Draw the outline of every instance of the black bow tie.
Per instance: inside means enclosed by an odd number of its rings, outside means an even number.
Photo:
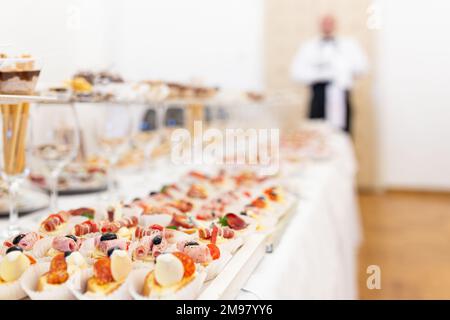
[[[324,36],[326,37],[322,37],[322,41],[326,43],[333,43],[335,42],[335,38],[330,36],[331,37]]]

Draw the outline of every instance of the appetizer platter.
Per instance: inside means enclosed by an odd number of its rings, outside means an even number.
[[[283,157],[286,162],[296,163],[304,161],[306,159],[318,161],[331,159],[332,155],[332,150],[329,144],[329,137],[330,133],[327,127],[320,127],[320,124],[315,124],[288,132],[284,133],[281,138],[281,145]]]
[[[330,159],[332,153],[325,134],[319,130],[303,128],[281,138],[281,170],[269,173],[259,152],[256,165],[224,166],[208,172],[189,171],[176,180],[146,194],[127,201],[111,202],[106,205],[77,207],[44,213],[39,222],[30,229],[24,229],[0,243],[0,299],[73,300],[97,300],[234,299],[263,257],[275,249],[297,207],[298,197],[289,190],[288,178],[299,172],[299,163]],[[147,158],[144,149],[148,149],[149,131],[134,136],[135,128],[120,130],[116,122],[104,121],[108,126],[124,132],[125,139],[113,139],[108,148],[121,148],[113,145],[126,145],[115,152],[102,152],[98,140],[90,159],[83,148],[77,163],[68,156],[60,161],[62,171],[50,184],[51,171],[46,164],[26,162],[26,132],[31,103],[82,105],[92,108],[91,104],[110,108],[120,105],[152,106],[155,110],[154,133],[166,137],[180,126],[187,128],[195,139],[195,121],[204,121],[210,126],[214,113],[221,128],[233,117],[231,107],[265,103],[268,97],[254,92],[236,93],[213,87],[152,80],[126,82],[120,75],[104,71],[99,72],[85,71],[76,74],[63,85],[36,93],[35,86],[41,70],[29,54],[11,58],[0,54],[0,100],[3,123],[10,127],[3,126],[5,173],[12,177],[31,171],[28,182],[46,191],[57,184],[60,195],[78,194],[102,191],[112,185],[114,169],[141,171]],[[64,134],[65,139],[30,146],[41,156],[57,155],[58,145],[69,145],[70,135]],[[19,211],[34,210],[23,205],[48,203],[47,195],[39,192],[40,198],[26,198],[24,193],[18,202]],[[224,153],[223,163],[246,154],[246,150],[232,148]],[[158,118],[156,112],[171,108],[179,112],[174,119]],[[153,151],[153,155],[168,156],[168,139]],[[6,191],[0,189],[0,208],[7,206]],[[11,222],[16,214],[10,208]],[[14,189],[9,185],[9,194],[14,195]],[[77,118],[76,112],[70,115],[71,119]],[[56,132],[68,132],[57,127]],[[12,209],[16,201],[10,201]]]
[[[268,234],[266,233],[252,235],[234,256],[232,260],[226,265],[226,272],[220,273],[213,281],[206,283],[198,299],[203,300],[221,300],[234,299],[238,294],[240,290],[245,284],[250,275],[264,256],[266,252]]]
[[[233,298],[237,293],[265,253],[267,242],[277,225],[296,203],[296,198],[281,186],[277,180],[261,176],[251,171],[220,170],[211,174],[192,171],[184,175],[178,182],[165,185],[160,189],[126,203],[119,203],[103,208],[80,208],[52,213],[43,219],[35,231],[20,234],[4,242],[0,249],[0,296],[4,299],[111,299],[214,299]]]
[[[46,194],[39,191],[34,190],[30,188],[26,188],[28,189],[23,190],[19,196],[17,202],[19,214],[23,215],[41,210],[47,208],[49,204],[49,198]],[[7,191],[6,189],[0,186],[0,217],[9,215],[9,201]]]
[[[82,164],[76,163],[65,167],[58,179],[58,193],[61,195],[71,195],[91,193],[103,191],[107,189],[106,169],[102,166],[98,166],[88,163]],[[46,191],[50,189],[45,175],[41,174],[39,170],[31,173],[29,177],[30,181],[36,186]]]
[[[268,233],[266,241],[266,248],[265,246],[266,253],[272,253],[276,248],[285,231],[288,226],[291,219],[295,213],[297,208],[297,201],[294,201],[291,206],[287,208],[285,213],[278,221],[276,225],[275,225],[270,233]]]

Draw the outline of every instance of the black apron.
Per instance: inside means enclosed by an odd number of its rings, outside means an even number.
[[[309,115],[309,119],[326,119],[326,89],[329,84],[328,82],[322,82],[318,83],[311,84],[311,97]],[[352,120],[351,110],[350,93],[347,89],[345,92],[346,122],[345,126],[343,130],[351,135],[351,118]]]

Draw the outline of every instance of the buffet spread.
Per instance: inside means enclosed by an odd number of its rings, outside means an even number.
[[[27,296],[33,299],[65,299],[69,298],[90,299],[100,298],[121,299],[133,298],[138,299],[192,299],[197,297],[206,283],[213,281],[224,269],[235,253],[244,248],[247,241],[251,242],[254,235],[267,235],[295,203],[295,197],[274,181],[250,171],[238,172],[220,171],[213,175],[192,171],[175,183],[169,184],[145,197],[99,210],[91,208],[81,208],[53,213],[44,219],[36,230],[18,235],[4,242],[1,250],[2,258],[0,262],[0,290],[2,299],[19,299]]]
[[[0,248],[0,299],[216,299],[235,298],[263,257],[274,251],[301,199],[290,183],[306,163],[328,159],[333,155],[328,143],[329,129],[298,128],[281,136],[279,172],[269,175],[263,174],[258,166],[224,165],[186,171],[176,181],[166,181],[162,188],[152,191],[145,196],[119,201],[111,201],[105,206],[87,206],[83,203],[66,210],[46,211],[45,217],[26,231],[20,231],[4,241]],[[118,74],[82,72],[77,74],[62,87],[49,88],[42,93],[53,98],[43,102],[50,104],[105,103],[116,105],[135,103],[154,104],[160,109],[175,104],[182,104],[187,114],[187,121],[182,125],[192,133],[192,122],[205,119],[208,104],[225,102],[218,88],[187,85],[172,82],[148,81],[126,84]],[[7,177],[2,194],[11,196],[17,192],[13,184],[26,173],[25,141],[30,101],[39,101],[39,96],[33,96],[39,71],[30,56],[22,56],[5,62],[6,57],[0,57],[0,91],[9,103],[1,105],[3,121],[4,173]],[[90,191],[98,192],[111,187],[109,176],[112,165],[111,157],[96,157],[71,163],[58,171],[58,178],[52,182],[47,175],[32,171],[27,180],[44,190],[59,189],[60,195]],[[56,144],[36,145],[39,156],[49,158],[59,156]],[[236,99],[248,103],[260,103],[265,97],[257,93],[245,92]],[[155,132],[143,131],[135,136],[135,145],[139,145],[139,139],[145,134],[143,145],[151,143]],[[135,157],[122,153],[115,166],[134,163]],[[10,206],[10,217],[17,222],[17,208]],[[32,201],[20,199],[14,203],[20,208]],[[108,147],[127,143],[115,139]],[[68,131],[62,130],[63,141],[69,140]],[[235,157],[233,152],[224,157]]]

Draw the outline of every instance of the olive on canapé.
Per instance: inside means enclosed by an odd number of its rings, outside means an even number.
[[[109,249],[108,248],[107,255],[108,257],[112,257],[111,256],[115,250],[120,250],[120,247],[116,246],[113,247]]]
[[[18,251],[23,252],[23,249],[21,247],[17,246],[13,246],[11,247],[6,250],[6,254],[7,254],[14,251]]]
[[[20,242],[20,240],[24,238],[25,236],[25,234],[20,234],[15,237],[14,238],[12,241],[13,244],[16,245]]]
[[[152,241],[154,245],[159,245],[162,241],[162,237],[160,235],[156,235],[153,239]]]
[[[100,236],[100,241],[116,240],[118,238],[116,234],[112,233],[108,233],[110,232],[102,234],[101,238]]]
[[[76,242],[77,242],[77,240],[76,236],[72,235],[67,235],[64,237],[69,238],[73,240]]]

